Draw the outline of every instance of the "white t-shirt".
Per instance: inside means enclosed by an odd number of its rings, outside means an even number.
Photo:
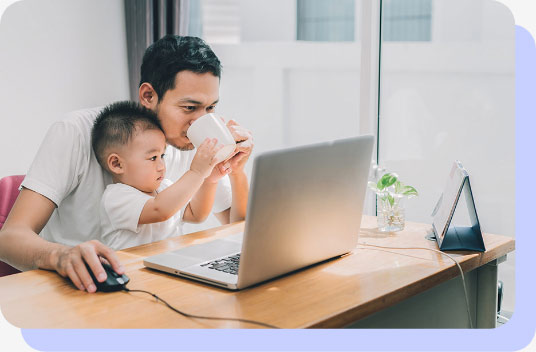
[[[40,234],[46,240],[71,246],[93,239],[99,239],[102,233],[99,216],[100,201],[106,186],[112,183],[112,178],[97,162],[91,146],[91,130],[95,119],[102,108],[95,108],[71,112],[64,119],[53,124],[47,133],[21,186],[32,190],[46,197],[56,204],[56,208]],[[183,152],[169,145],[166,151],[166,178],[174,182],[189,169],[195,150]],[[232,195],[228,177],[223,177],[219,183],[212,212],[217,213],[230,207]]]
[[[173,236],[182,235],[182,218],[186,205],[172,217],[165,221],[156,223],[139,225],[138,224],[141,213],[146,202],[153,197],[131,186],[120,183],[107,185],[102,197],[100,211],[100,216],[102,233],[101,242],[113,249],[117,250],[157,241]],[[157,192],[157,194],[174,183],[164,178]]]

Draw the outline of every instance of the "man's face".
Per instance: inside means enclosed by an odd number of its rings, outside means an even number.
[[[181,150],[189,150],[194,149],[193,145],[186,136],[186,132],[192,123],[200,117],[208,113],[214,112],[219,99],[219,78],[211,73],[204,73],[200,74],[189,71],[180,71],[175,78],[175,88],[166,92],[163,97],[159,99],[155,109],[160,121],[168,143]]]

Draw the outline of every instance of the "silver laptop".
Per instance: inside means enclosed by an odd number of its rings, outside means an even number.
[[[144,266],[206,283],[235,290],[247,287],[349,252],[357,245],[365,193],[373,147],[374,136],[360,136],[341,140],[266,152],[257,156],[254,161],[245,228],[243,233],[201,244],[149,257],[144,260]]]

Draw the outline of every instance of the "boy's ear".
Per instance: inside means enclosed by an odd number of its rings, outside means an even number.
[[[123,163],[121,157],[117,154],[115,153],[111,153],[107,158],[106,162],[109,169],[113,174],[119,175],[124,173]]]
[[[158,96],[156,92],[150,83],[146,82],[145,82],[140,86],[139,91],[139,100],[142,105],[146,108],[154,111],[156,107],[158,104]]]

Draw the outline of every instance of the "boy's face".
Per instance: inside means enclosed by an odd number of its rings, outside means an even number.
[[[133,137],[127,145],[122,150],[121,155],[123,162],[124,172],[121,176],[121,182],[136,188],[141,191],[152,194],[159,186],[164,177],[166,169],[163,157],[165,151],[166,145],[165,137],[161,130],[154,129],[142,131],[136,131]]]
[[[211,73],[205,73],[201,74],[188,71],[181,71],[176,75],[175,82],[175,88],[165,92],[164,96],[160,98],[157,105],[152,109],[157,113],[166,137],[167,142],[181,150],[190,150],[195,148],[186,135],[186,131],[195,120],[208,113],[214,112],[219,99],[219,78]]]

